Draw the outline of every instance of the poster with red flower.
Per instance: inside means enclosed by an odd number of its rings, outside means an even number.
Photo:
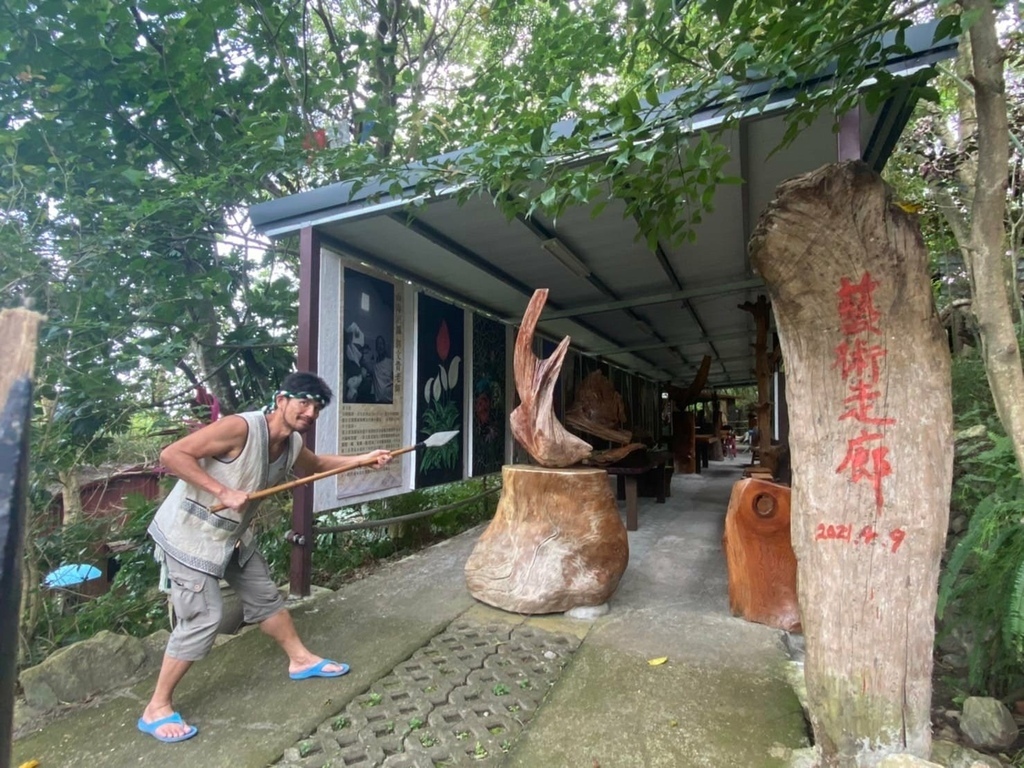
[[[417,298],[417,442],[437,432],[463,429],[465,334],[465,310],[420,293]],[[426,487],[464,479],[463,439],[462,434],[440,447],[416,452],[416,488]]]

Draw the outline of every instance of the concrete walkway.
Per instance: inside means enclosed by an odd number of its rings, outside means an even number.
[[[462,569],[481,529],[471,531],[376,572],[337,591],[293,608],[296,624],[311,650],[350,663],[353,672],[336,680],[289,681],[281,652],[261,632],[248,632],[218,648],[190,672],[178,690],[176,706],[201,732],[190,741],[167,746],[139,733],[134,725],[153,685],[152,679],[66,716],[14,743],[13,765],[37,759],[43,768],[170,765],[236,768],[347,766],[401,768],[468,765],[574,768],[680,767],[765,768],[788,765],[791,751],[808,744],[800,705],[785,681],[782,633],[729,616],[721,533],[729,493],[742,468],[742,460],[714,462],[702,475],[675,475],[667,504],[641,499],[638,531],[629,533],[630,563],[606,615],[594,620],[514,616],[477,603],[466,592]],[[661,656],[669,661],[654,667],[647,662]]]

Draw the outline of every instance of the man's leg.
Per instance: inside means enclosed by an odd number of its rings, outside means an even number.
[[[250,624],[258,624],[261,630],[276,641],[289,658],[289,673],[301,672],[324,660],[308,650],[299,637],[290,614],[285,607],[283,598],[272,580],[265,560],[259,552],[254,552],[243,568],[239,566],[237,557],[232,558],[226,571],[225,578],[242,601],[244,620]],[[340,671],[341,665],[327,664],[323,671],[329,673]]]
[[[150,723],[173,714],[173,691],[189,669],[193,662],[177,659],[165,654],[153,695],[142,715],[143,721]],[[190,727],[184,722],[180,724],[170,723],[159,727],[156,732],[159,736],[167,738],[184,735]]]
[[[195,660],[203,658],[209,653],[215,639],[223,608],[218,578],[196,571],[168,557],[167,566],[171,582],[171,599],[177,621],[169,639],[154,692],[142,715],[143,722],[150,723],[173,714],[173,695],[176,688]],[[158,727],[156,733],[163,738],[184,735],[190,729],[187,723],[169,724]]]
[[[300,672],[322,662],[322,658],[311,653],[304,645],[299,637],[288,609],[283,608],[259,624],[261,630],[278,642],[289,659],[289,673]],[[340,665],[329,664],[324,666],[324,671],[329,673],[341,670]]]

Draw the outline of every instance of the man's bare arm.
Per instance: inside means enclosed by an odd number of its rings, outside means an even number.
[[[244,492],[224,485],[204,471],[199,463],[199,459],[218,457],[228,459],[235,458],[244,447],[248,433],[248,426],[244,419],[238,416],[230,416],[213,423],[175,442],[163,449],[160,456],[161,463],[173,474],[184,481],[217,497],[219,502],[232,509],[237,509],[245,503],[247,496]]]
[[[366,465],[380,467],[388,463],[391,459],[390,452],[380,449],[363,454],[350,456],[331,454],[316,454],[304,446],[295,461],[294,468],[297,475],[304,476],[331,470],[345,470],[361,465]]]

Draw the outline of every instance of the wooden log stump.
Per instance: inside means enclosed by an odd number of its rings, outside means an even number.
[[[930,754],[933,657],[937,586],[949,516],[953,450],[949,349],[934,307],[928,255],[916,218],[895,204],[885,183],[867,164],[852,162],[828,166],[783,183],[760,220],[750,244],[751,262],[768,287],[786,367],[792,467],[792,542],[799,564],[799,596],[806,647],[805,673],[809,716],[823,767],[875,767],[889,755],[905,753],[926,757]]]
[[[603,604],[613,594],[628,563],[628,538],[605,470],[594,468],[561,469],[509,464],[503,467],[503,491],[493,520],[481,537],[464,567],[468,590],[475,599],[504,610],[525,614],[562,612],[577,607]]]
[[[789,631],[799,631],[801,627],[796,584],[797,564],[790,537],[790,488],[762,479],[751,478],[736,482],[733,487],[726,516],[723,543],[727,561],[730,608],[734,614],[750,621]]]

